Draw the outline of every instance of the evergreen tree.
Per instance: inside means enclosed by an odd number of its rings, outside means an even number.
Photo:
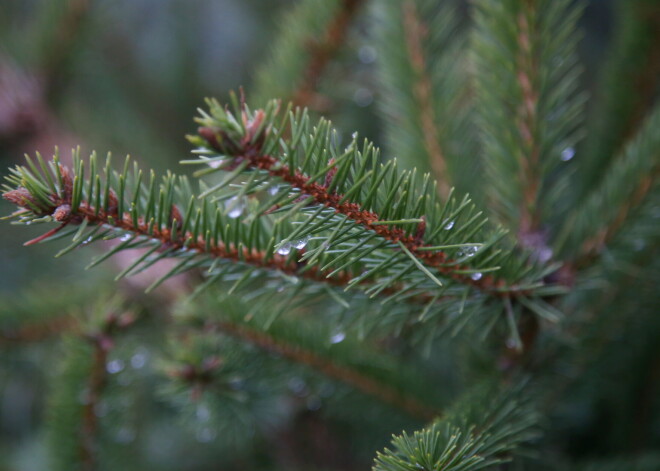
[[[86,270],[114,260],[116,264],[86,284],[81,266],[68,265],[72,278],[57,280],[59,261],[46,263],[44,280],[5,294],[0,307],[1,386],[10,404],[10,375],[24,362],[45,385],[43,424],[48,469],[357,469],[372,465],[375,471],[515,469],[519,470],[660,469],[660,384],[658,294],[660,111],[657,102],[660,3],[650,0],[622,2],[611,51],[596,76],[596,100],[588,98],[579,51],[580,23],[586,3],[563,0],[475,0],[465,12],[461,2],[422,0],[301,0],[277,22],[281,28],[268,60],[261,61],[253,85],[199,108],[196,131],[187,137],[194,150],[175,171],[156,161],[152,169],[135,159],[55,150],[48,158],[37,152],[9,170],[1,195],[15,210],[6,218],[16,225],[41,227],[22,251],[58,246],[57,256],[81,261],[87,246],[97,250]],[[66,71],[93,16],[88,2],[62,0],[52,3],[35,50],[57,52],[37,57],[43,79],[31,96],[45,107],[11,108],[24,128],[0,127],[3,149],[12,152],[23,146],[22,133],[54,132],[58,97],[72,75]],[[382,136],[359,122],[374,93],[363,84],[373,78]],[[15,90],[31,82],[17,77],[31,66],[6,60],[4,88]],[[154,152],[176,153],[178,144],[154,138]],[[159,114],[158,101],[143,97],[149,113]],[[116,285],[106,274],[139,281]],[[129,113],[118,131],[131,133]],[[0,466],[19,467],[11,456]]]

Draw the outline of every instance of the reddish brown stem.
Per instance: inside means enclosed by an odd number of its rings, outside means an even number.
[[[95,342],[94,347],[94,353],[90,376],[87,388],[88,394],[83,408],[82,427],[80,438],[81,439],[80,448],[82,469],[86,471],[94,471],[96,468],[96,442],[98,431],[98,421],[96,409],[99,403],[101,394],[105,386],[106,378],[107,349],[99,342]]]
[[[415,79],[413,86],[413,94],[420,112],[420,127],[422,132],[424,146],[428,154],[430,164],[438,181],[438,190],[441,195],[447,196],[450,190],[444,152],[440,145],[434,109],[432,83],[427,71],[427,66],[423,48],[423,41],[429,30],[420,18],[414,2],[410,0],[402,4],[403,24],[408,54]]]
[[[343,195],[331,192],[327,186],[314,182],[297,170],[293,171],[273,156],[261,153],[259,146],[246,144],[243,149],[237,149],[234,156],[237,162],[247,160],[249,167],[265,170],[272,176],[280,178],[307,195],[311,196],[317,204],[332,208],[338,213],[374,232],[383,238],[395,244],[401,243],[417,258],[444,275],[457,281],[497,296],[508,297],[526,293],[516,285],[507,285],[507,281],[487,275],[475,280],[460,271],[471,270],[468,266],[456,264],[455,260],[449,259],[444,252],[435,250],[424,250],[431,246],[422,243],[414,236],[407,234],[403,229],[384,224],[378,214],[364,209],[357,203],[344,200]],[[223,149],[219,143],[214,130],[209,128],[200,128],[199,133],[213,147],[220,152],[227,153],[227,149]]]
[[[615,217],[610,224],[603,228],[593,237],[585,241],[582,245],[581,250],[581,254],[574,265],[579,266],[587,265],[593,260],[595,255],[608,243],[612,240],[624,224],[629,215],[632,210],[640,205],[653,186],[655,180],[660,172],[660,166],[653,169],[642,178],[634,192],[626,203],[620,207]]]
[[[98,417],[98,408],[102,395],[107,383],[107,372],[106,368],[108,353],[114,346],[114,337],[118,332],[127,328],[136,320],[132,313],[124,313],[119,315],[112,312],[107,315],[103,328],[99,331],[85,336],[92,344],[94,351],[86,391],[85,403],[83,407],[80,434],[80,446],[81,468],[85,471],[93,471],[97,469],[97,456],[99,424]]]
[[[64,315],[43,322],[25,325],[14,330],[8,329],[4,329],[0,331],[0,345],[15,343],[24,343],[37,342],[60,334],[64,332],[76,331],[79,326],[78,322],[72,317],[68,315]]]
[[[287,274],[299,276],[316,281],[321,281],[339,285],[346,285],[351,279],[350,273],[342,272],[329,279],[316,267],[311,267],[305,271],[301,271],[301,265],[279,254],[274,254],[267,260],[265,252],[254,249],[250,250],[244,247],[239,249],[233,246],[229,246],[220,241],[216,242],[212,240],[207,248],[205,240],[201,237],[193,239],[191,233],[177,235],[172,239],[170,229],[166,228],[161,229],[155,226],[150,228],[148,224],[141,220],[135,225],[131,216],[126,212],[120,219],[115,215],[105,214],[102,210],[97,212],[93,207],[83,202],[76,212],[76,216],[87,220],[89,224],[97,225],[102,224],[112,226],[130,232],[139,236],[144,236],[160,242],[163,249],[171,249],[176,250],[184,248],[188,250],[207,254],[213,257],[236,261],[257,267],[278,270]]]
[[[519,13],[518,20],[519,33],[517,38],[519,50],[517,76],[522,95],[522,102],[517,116],[518,127],[524,150],[520,158],[520,179],[522,186],[522,198],[520,212],[519,232],[523,235],[537,231],[539,221],[536,209],[537,199],[541,184],[539,170],[540,151],[537,132],[538,108],[539,97],[537,88],[538,84],[538,70],[537,59],[533,50],[533,39],[527,11]]]
[[[310,58],[306,70],[302,73],[303,79],[291,96],[292,101],[299,106],[311,106],[318,100],[314,93],[318,87],[318,83],[327,65],[337,53],[344,42],[349,24],[356,13],[363,0],[340,0],[340,4],[336,15],[329,24],[327,29],[319,35],[320,39],[310,43],[309,48]]]
[[[55,234],[65,227],[68,223],[64,223],[57,227],[35,238],[28,241],[23,244],[24,246],[28,246],[36,244]]]

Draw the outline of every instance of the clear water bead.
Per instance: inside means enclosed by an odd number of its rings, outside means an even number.
[[[209,408],[207,406],[203,404],[199,404],[196,409],[196,411],[195,415],[197,420],[201,422],[205,422],[211,419],[211,412]]]
[[[291,243],[289,243],[287,242],[279,247],[276,252],[281,255],[288,255],[291,251],[292,247]]]
[[[148,354],[146,350],[141,349],[135,353],[131,358],[130,362],[132,368],[136,369],[140,369],[145,366],[147,362],[147,358]]]
[[[245,385],[245,381],[242,377],[236,376],[234,377],[233,377],[228,380],[228,384],[231,389],[235,391],[239,391],[244,389]]]
[[[553,254],[553,250],[547,247],[544,247],[538,251],[538,260],[541,262],[547,262],[552,258]]]
[[[483,275],[479,272],[471,274],[471,278],[472,280],[477,281],[481,279]]]
[[[307,388],[306,382],[301,378],[296,376],[290,379],[288,383],[288,387],[294,394],[299,395],[304,395]]]
[[[370,105],[373,101],[374,97],[372,91],[366,88],[358,88],[355,92],[353,96],[353,101],[360,107],[366,107]]]
[[[454,227],[455,223],[455,221],[450,221],[446,223],[444,227],[445,230],[450,230]]]
[[[311,411],[315,411],[320,409],[322,405],[322,403],[321,399],[317,396],[310,396],[306,401],[307,409]]]
[[[225,208],[229,217],[234,219],[239,217],[243,212],[245,208],[245,204],[244,201],[240,200],[238,196],[235,196],[225,201]]]
[[[466,256],[471,257],[475,255],[476,254],[478,250],[478,246],[473,246],[475,245],[471,246],[467,246],[465,249],[465,254]]]
[[[216,431],[209,427],[203,427],[197,431],[196,436],[197,440],[202,443],[208,443],[214,440],[217,435]]]
[[[268,187],[268,193],[272,196],[276,195],[278,192],[280,188],[279,185],[275,184]]]
[[[300,239],[299,239],[292,242],[293,246],[297,249],[303,249],[307,244],[309,240],[309,237],[305,237]]]
[[[116,374],[120,372],[124,369],[124,363],[123,361],[119,359],[114,359],[116,360],[109,361],[106,366],[106,369],[108,373],[112,374]]]
[[[358,57],[361,63],[366,64],[370,64],[374,62],[377,58],[377,52],[374,47],[366,45],[359,48]]]
[[[562,161],[569,161],[573,158],[575,154],[575,150],[571,147],[567,147],[561,152],[561,156],[560,157]]]
[[[346,335],[344,332],[339,331],[333,334],[330,339],[331,344],[335,344],[340,343],[345,339]]]
[[[120,241],[124,242],[130,240],[132,236],[132,235],[128,233],[121,236]]]

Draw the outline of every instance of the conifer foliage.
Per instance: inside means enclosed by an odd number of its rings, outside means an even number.
[[[78,292],[83,308],[59,318],[59,309],[36,305],[24,316],[0,309],[0,344],[39,340],[64,333],[64,358],[48,404],[53,469],[119,469],[140,444],[125,426],[113,431],[111,420],[123,424],[128,418],[102,409],[123,398],[111,376],[123,370],[122,345],[159,344],[159,368],[137,380],[178,414],[186,431],[221,450],[236,449],[241,458],[224,464],[238,470],[252,449],[273,440],[273,431],[293,427],[295,414],[282,404],[294,397],[306,397],[306,407],[315,414],[324,402],[324,421],[347,432],[358,464],[365,449],[379,448],[372,468],[377,471],[502,469],[509,462],[521,469],[591,469],[592,464],[573,459],[552,413],[541,419],[560,400],[571,406],[571,384],[579,375],[562,371],[562,364],[589,365],[580,344],[597,357],[611,326],[624,322],[602,305],[598,287],[608,287],[608,303],[630,309],[630,293],[621,288],[658,271],[657,257],[640,258],[636,246],[657,252],[659,191],[660,109],[648,104],[620,148],[580,144],[603,116],[587,114],[578,56],[579,22],[585,4],[562,0],[479,0],[471,3],[467,20],[451,1],[302,1],[286,18],[270,59],[257,73],[255,87],[230,96],[228,105],[210,98],[196,119],[197,131],[188,137],[194,154],[161,176],[130,158],[71,155],[35,156],[9,170],[1,195],[17,209],[5,218],[17,225],[40,225],[45,231],[23,245],[58,244],[57,256],[75,256],[84,245],[98,248],[87,269],[127,252],[131,260],[116,271],[116,279],[155,272],[146,291],[157,300],[160,285],[184,273],[187,293],[181,301],[161,300],[174,315],[161,316],[154,307],[129,308],[118,298],[94,303],[95,293]],[[352,25],[369,24],[378,58],[379,110],[385,124],[385,156],[371,140],[337,129],[319,110],[340,115],[322,78],[346,57]],[[638,322],[659,327],[651,315],[654,292],[641,284]],[[607,155],[598,175],[582,178],[592,166],[594,148]],[[137,371],[144,365],[145,351],[129,359]],[[645,397],[658,391],[658,382],[648,377]],[[282,467],[276,452],[262,452],[270,464]],[[627,463],[626,448],[616,448],[617,460]],[[660,439],[647,423],[649,445]],[[382,437],[396,433],[387,449]],[[648,411],[659,404],[646,398]],[[657,463],[652,455],[639,462]]]

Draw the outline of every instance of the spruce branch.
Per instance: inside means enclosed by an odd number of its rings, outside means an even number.
[[[392,439],[392,448],[378,453],[373,467],[374,471],[405,471],[413,469],[455,471],[474,471],[488,468],[511,461],[513,452],[523,443],[535,437],[536,415],[528,401],[522,397],[521,388],[517,386],[507,391],[493,393],[493,387],[466,393],[462,396],[447,414],[430,426],[413,434],[404,433]]]
[[[324,107],[323,100],[318,95],[318,85],[329,63],[338,53],[345,41],[350,24],[364,0],[303,0],[291,12],[286,15],[283,21],[282,33],[273,48],[273,57],[257,73],[255,88],[256,103],[264,103],[273,96],[279,96],[291,101],[300,106],[308,106],[316,109]]]
[[[440,414],[439,401],[440,394],[434,391],[434,383],[419,370],[407,368],[384,348],[364,339],[357,338],[351,330],[340,325],[334,325],[329,328],[326,320],[318,316],[310,317],[309,312],[318,312],[324,309],[323,303],[313,302],[289,307],[290,315],[272,320],[272,310],[277,308],[270,302],[271,310],[255,307],[253,300],[248,301],[238,296],[227,294],[218,296],[205,296],[192,304],[184,303],[177,315],[179,322],[210,334],[221,333],[237,340],[257,347],[264,352],[302,366],[310,372],[344,384],[355,390],[418,419],[429,421]]]
[[[436,176],[439,182],[439,192],[446,197],[450,190],[444,153],[438,142],[438,133],[435,123],[435,113],[432,107],[432,92],[430,79],[426,74],[426,62],[422,48],[422,37],[425,31],[414,2],[408,1],[402,5],[403,15],[403,21],[407,48],[413,70],[417,79],[413,92],[420,109],[420,119],[423,141]]]
[[[447,197],[452,185],[463,187],[463,180],[457,171],[456,158],[474,153],[469,146],[475,139],[470,135],[466,120],[470,110],[466,108],[467,82],[465,68],[460,65],[460,50],[464,43],[464,36],[458,27],[455,12],[446,4],[439,6],[437,2],[422,0],[408,0],[404,2],[379,2],[377,32],[377,43],[379,50],[379,80],[382,89],[381,109],[386,119],[388,152],[419,169],[430,168],[438,182],[438,189],[443,197]]]
[[[335,363],[331,359],[325,358],[313,351],[302,348],[298,345],[288,344],[282,340],[274,337],[271,331],[263,331],[244,324],[222,321],[208,325],[224,333],[242,341],[252,344],[263,350],[280,355],[290,361],[309,367],[315,372],[346,384],[355,389],[384,403],[401,410],[413,417],[425,420],[430,420],[438,415],[438,411],[394,388],[389,385],[362,373],[357,369]]]
[[[36,162],[28,159],[29,166],[15,168],[5,187],[4,198],[21,207],[13,216],[21,224],[54,223],[58,225],[27,244],[72,237],[71,244],[60,251],[61,255],[94,242],[114,240],[88,267],[99,264],[120,251],[139,248],[145,250],[116,277],[121,278],[147,269],[166,257],[179,262],[174,267],[156,280],[148,291],[176,274],[195,268],[207,268],[207,280],[197,287],[195,295],[215,282],[233,279],[230,292],[236,291],[239,287],[261,285],[255,290],[267,298],[276,290],[267,278],[274,277],[280,288],[290,284],[290,280],[305,280],[298,287],[310,295],[329,295],[337,302],[348,304],[329,287],[357,286],[371,296],[379,295],[387,302],[398,301],[382,311],[384,316],[392,310],[400,320],[406,318],[400,314],[416,307],[425,306],[425,312],[436,313],[445,311],[459,299],[454,293],[430,294],[424,288],[396,277],[385,277],[380,285],[363,278],[354,281],[363,270],[353,267],[330,270],[324,267],[327,257],[323,256],[314,264],[306,260],[296,261],[294,257],[307,254],[304,249],[291,250],[287,255],[274,252],[277,240],[293,230],[283,223],[274,222],[267,215],[245,223],[228,214],[234,210],[205,198],[198,204],[186,179],[167,174],[159,186],[153,173],[145,184],[141,172],[136,165],[129,172],[130,162],[127,158],[122,172],[111,172],[110,160],[105,161],[105,182],[97,172],[98,163],[94,154],[88,162],[92,175],[86,180],[84,173],[85,161],[74,155],[75,172],[61,165],[57,156],[47,164],[38,154]],[[360,296],[352,296],[353,300],[360,303]],[[404,310],[402,302],[409,303]],[[389,324],[383,317],[383,325]]]
[[[615,3],[615,31],[612,45],[602,71],[602,78],[596,91],[589,131],[584,148],[584,156],[580,170],[580,194],[584,196],[595,188],[607,169],[612,159],[619,155],[628,140],[632,139],[651,109],[658,89],[658,77],[660,73],[660,6],[654,0],[634,0]]]
[[[28,159],[28,167],[17,167],[8,178],[10,185],[5,185],[4,198],[21,208],[12,215],[20,224],[57,223],[56,227],[25,244],[30,244],[71,237],[71,244],[60,251],[61,255],[94,242],[114,240],[113,245],[109,247],[88,266],[95,266],[119,251],[138,248],[145,249],[116,278],[144,271],[166,257],[179,263],[154,282],[149,289],[153,289],[169,277],[193,268],[208,268],[208,279],[195,289],[195,294],[215,283],[227,279],[234,279],[230,293],[244,285],[251,286],[265,282],[263,275],[276,278],[278,285],[289,285],[289,279],[311,281],[298,286],[309,294],[321,294],[347,304],[328,287],[357,286],[371,296],[380,295],[394,307],[396,312],[401,312],[401,302],[410,303],[404,312],[424,304],[426,312],[442,312],[458,299],[454,293],[431,294],[417,283],[408,284],[398,276],[386,276],[380,284],[358,277],[356,267],[333,269],[324,268],[327,256],[323,256],[314,264],[306,260],[295,261],[294,257],[307,254],[304,249],[289,250],[287,255],[275,252],[275,241],[292,231],[291,227],[266,215],[245,223],[228,214],[235,210],[204,198],[198,204],[186,179],[167,174],[159,185],[154,174],[144,184],[141,170],[136,166],[129,172],[130,160],[126,160],[123,172],[111,172],[110,159],[106,160],[104,182],[97,172],[98,163],[95,154],[87,162],[91,171],[90,178],[84,179],[85,161],[74,155],[75,172],[61,165],[57,156],[47,164],[38,154],[36,162]],[[275,293],[272,283],[265,292],[262,284],[257,291],[265,295]],[[378,260],[374,264],[382,266],[382,261]]]
[[[300,274],[300,266],[281,255],[268,252],[258,240],[248,240],[241,226],[232,223],[232,219],[222,215],[218,207],[211,213],[204,202],[198,207],[193,206],[194,200],[189,198],[188,212],[184,217],[178,208],[175,193],[184,193],[189,185],[186,180],[170,174],[166,176],[160,189],[155,186],[156,177],[152,172],[148,189],[141,185],[142,173],[136,166],[132,176],[128,173],[129,159],[125,161],[124,172],[110,175],[110,158],[106,162],[106,181],[102,189],[100,177],[95,171],[97,165],[95,154],[89,159],[92,175],[84,182],[84,161],[74,154],[75,172],[61,165],[57,156],[50,163],[50,169],[46,169],[46,163],[38,156],[39,169],[29,160],[31,168],[17,167],[8,179],[16,188],[5,185],[4,199],[22,208],[12,215],[26,224],[37,222],[57,222],[58,226],[24,244],[29,245],[61,237],[58,233],[69,225],[78,226],[63,235],[73,235],[73,245],[65,249],[64,253],[97,240],[121,239],[121,243],[92,263],[93,266],[120,250],[141,247],[150,249],[119,276],[124,276],[132,272],[147,268],[163,257],[184,257],[184,263],[166,277],[198,265],[194,259],[197,254],[203,254],[209,259],[222,259],[255,267],[268,269],[330,283],[345,284],[348,279],[343,273],[330,280],[314,267]],[[135,185],[129,211],[120,211],[127,206],[125,199],[127,186]],[[255,238],[256,226],[261,221],[256,221],[247,231]],[[232,243],[232,235],[240,239]],[[85,233],[88,226],[94,228]]]
[[[403,246],[416,260],[410,262],[408,267],[419,266],[418,261],[438,272],[444,278],[497,295],[512,296],[530,290],[534,287],[518,280],[510,281],[495,275],[500,268],[470,265],[484,259],[491,263],[508,264],[512,251],[494,251],[488,250],[503,234],[497,233],[475,251],[454,251],[458,258],[450,258],[443,249],[454,241],[469,245],[462,237],[472,237],[479,232],[486,222],[479,212],[474,211],[467,198],[459,204],[452,198],[444,206],[437,202],[435,192],[426,191],[435,185],[426,174],[420,190],[417,186],[415,172],[398,172],[394,163],[378,165],[378,152],[366,140],[360,153],[356,135],[343,151],[338,149],[328,122],[323,120],[312,130],[305,111],[286,113],[281,124],[277,123],[278,106],[273,102],[265,109],[252,112],[243,104],[235,103],[235,115],[215,102],[210,102],[211,114],[201,113],[199,136],[189,138],[199,147],[200,159],[184,163],[209,164],[211,168],[203,170],[200,174],[214,173],[223,169],[231,171],[222,182],[209,190],[211,194],[220,191],[242,174],[250,174],[261,183],[274,179],[283,184],[275,188],[270,208],[293,211],[305,207],[314,214],[328,208],[341,218],[334,220],[310,217],[296,230],[295,237],[304,237],[317,233],[320,228],[334,227],[341,220],[339,231],[345,223],[344,234],[357,229],[361,237],[352,236],[362,243],[374,237],[382,239],[381,248]],[[450,233],[456,223],[455,216],[467,210],[463,227]],[[298,203],[285,208],[275,203],[284,199]],[[244,195],[257,186],[248,184],[239,191]],[[291,134],[291,139],[280,139],[284,133]],[[352,252],[344,251],[342,259]],[[351,246],[351,251],[357,250],[359,246]],[[407,252],[400,252],[405,260]],[[228,192],[225,196],[240,194]],[[529,266],[521,271],[529,271]]]
[[[535,240],[555,210],[556,202],[567,186],[566,172],[558,179],[555,171],[575,154],[574,147],[580,137],[584,97],[577,91],[580,68],[577,64],[577,22],[583,6],[574,6],[567,0],[503,1],[484,0],[476,3],[475,12],[476,29],[472,45],[476,66],[477,105],[484,136],[484,153],[494,209],[502,222],[518,233],[524,245],[543,246]]]
[[[18,223],[54,222],[58,225],[26,245],[72,236],[72,242],[58,256],[95,241],[120,239],[115,245],[91,263],[92,267],[123,249],[147,248],[118,278],[147,269],[165,257],[179,260],[177,265],[153,283],[149,291],[173,275],[195,268],[207,268],[208,279],[197,291],[219,281],[239,275],[231,290],[252,284],[256,276],[279,276],[280,284],[292,276],[305,281],[299,288],[310,293],[326,289],[322,285],[358,289],[370,297],[381,296],[383,302],[407,303],[409,309],[424,302],[422,321],[450,309],[462,312],[466,303],[484,308],[494,299],[524,297],[539,315],[548,317],[540,296],[557,290],[541,281],[554,267],[535,264],[512,248],[497,243],[505,233],[483,229],[487,222],[467,198],[439,203],[428,174],[419,185],[415,172],[399,172],[394,163],[378,164],[378,151],[367,141],[359,151],[356,136],[342,152],[329,123],[323,119],[312,132],[304,110],[286,114],[280,125],[275,102],[252,113],[245,104],[236,102],[236,115],[211,102],[211,115],[203,114],[199,136],[193,138],[201,157],[188,163],[204,164],[201,174],[212,176],[222,170],[227,175],[218,183],[201,183],[201,195],[196,197],[187,179],[169,173],[159,181],[153,171],[147,176],[127,159],[121,172],[112,171],[109,156],[102,170],[94,154],[89,160],[90,178],[85,177],[85,162],[75,155],[72,171],[60,165],[57,155],[49,164],[38,155],[36,161],[28,159],[28,166],[14,168],[4,188],[4,198],[22,208],[13,215]],[[251,205],[245,218],[239,218],[246,204]],[[285,131],[291,139],[280,138]]]
[[[556,244],[565,254],[579,265],[590,261],[624,229],[639,208],[658,199],[658,176],[660,172],[660,132],[660,107],[656,106],[635,138],[627,144],[621,155],[614,160],[606,171],[601,181],[567,219],[557,240]]]
[[[134,313],[122,310],[119,299],[110,299],[98,305],[92,318],[86,320],[86,330],[80,335],[71,335],[65,339],[66,353],[61,366],[62,370],[50,399],[50,414],[48,421],[54,468],[63,470],[78,469],[89,471],[98,470],[98,460],[100,425],[97,413],[99,404],[107,384],[108,374],[106,369],[108,354],[115,344],[116,337],[136,321]]]

